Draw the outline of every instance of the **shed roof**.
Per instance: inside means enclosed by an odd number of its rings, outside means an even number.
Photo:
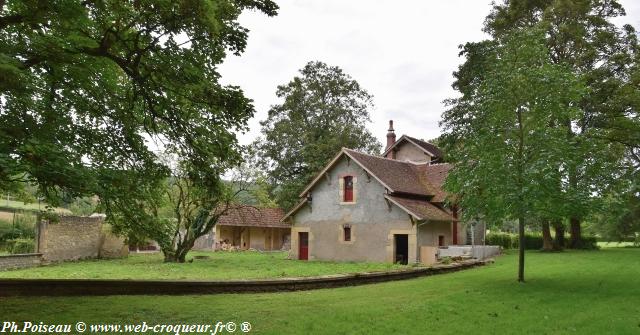
[[[243,226],[262,227],[285,228],[290,228],[289,224],[281,222],[281,220],[284,216],[284,211],[280,208],[258,208],[256,207],[243,205],[229,209],[225,215],[221,216],[217,224],[224,226]]]

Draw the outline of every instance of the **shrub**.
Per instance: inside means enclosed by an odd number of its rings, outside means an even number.
[[[514,248],[513,243],[514,238],[514,234],[507,233],[501,232],[493,232],[486,235],[485,242],[488,245],[495,245],[500,246],[504,249],[510,249]]]
[[[16,238],[18,239],[7,240],[7,250],[12,254],[16,254],[33,253],[35,250],[35,245],[34,240],[28,239]]]
[[[519,246],[519,239],[518,234],[514,234],[502,232],[493,232],[486,235],[486,241],[485,241],[487,245],[496,245],[500,246],[504,249],[517,249]],[[542,235],[537,233],[525,233],[525,249],[530,250],[537,250],[542,249],[543,243]]]

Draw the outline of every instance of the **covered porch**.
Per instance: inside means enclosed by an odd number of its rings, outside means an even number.
[[[266,251],[283,250],[290,242],[290,227],[283,225],[280,227],[261,227],[242,225],[216,225],[216,250],[247,250],[252,249]]]

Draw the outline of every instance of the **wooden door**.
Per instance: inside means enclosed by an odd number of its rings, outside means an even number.
[[[306,232],[299,232],[299,260],[308,260],[308,233]]]

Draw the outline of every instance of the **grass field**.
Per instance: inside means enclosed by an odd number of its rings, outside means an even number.
[[[29,203],[25,204],[24,202],[4,199],[0,199],[0,207],[7,207],[19,209],[40,210],[44,210],[47,205],[46,203]],[[63,214],[68,214],[72,212],[67,209],[59,207],[53,208],[56,212]]]
[[[105,260],[90,260],[64,263],[42,267],[0,272],[0,278],[72,278],[115,279],[185,279],[200,280],[266,278],[298,277],[385,270],[406,268],[405,266],[383,263],[370,263],[311,261],[307,262],[286,259],[287,253],[283,252],[270,253],[248,252],[191,252],[187,258],[191,258],[196,255],[207,255],[209,259],[196,259],[191,263],[178,264],[172,263],[163,263],[162,254],[131,254],[127,259]]]
[[[0,298],[0,314],[5,321],[25,320],[49,323],[117,323],[178,324],[213,323],[217,320],[251,323],[254,334],[580,334],[640,334],[640,249],[624,248],[606,248],[599,251],[549,253],[527,252],[526,283],[516,283],[516,258],[514,254],[499,257],[493,265],[445,275],[356,287],[285,293],[194,296],[133,296],[87,297]]]

